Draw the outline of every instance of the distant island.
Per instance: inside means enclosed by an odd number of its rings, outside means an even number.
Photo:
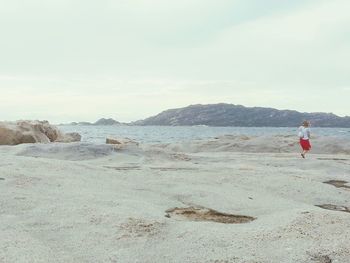
[[[62,124],[60,125],[65,125],[82,126],[106,126],[119,125],[123,125],[123,124],[111,118],[105,119],[107,118],[102,118],[93,123],[87,122],[74,122],[67,124]]]
[[[92,124],[95,125],[102,125],[106,126],[115,125],[121,125],[121,123],[111,118],[105,119],[106,118],[102,118],[100,119],[94,123]]]
[[[300,125],[303,120],[311,120],[312,126],[319,127],[337,127],[350,128],[350,117],[340,117],[332,113],[323,113],[319,112],[311,113],[303,113],[292,110],[278,110],[273,108],[255,107],[246,107],[239,105],[221,103],[219,104],[211,104],[205,105],[199,104],[177,109],[170,109],[162,112],[155,116],[151,117],[131,123],[133,125],[147,126],[151,125],[162,126],[190,126],[201,125],[225,127],[233,126],[238,127],[294,127]]]

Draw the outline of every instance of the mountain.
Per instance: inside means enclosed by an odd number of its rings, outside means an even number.
[[[121,123],[111,118],[108,119],[102,118],[100,119],[94,123],[92,124],[95,125],[104,126],[117,125],[121,125]]]
[[[184,108],[172,109],[164,111],[157,115],[146,119],[137,121],[132,123],[134,125],[140,125],[144,126],[148,125],[171,126],[192,126],[196,125],[219,126],[262,127],[292,127],[299,126],[303,120],[307,120],[311,121],[312,126],[321,127],[350,127],[350,117],[340,117],[331,113],[303,113],[291,110],[279,110],[271,108],[257,107],[245,107],[241,105],[226,104],[222,103],[221,104],[197,105],[191,105]]]

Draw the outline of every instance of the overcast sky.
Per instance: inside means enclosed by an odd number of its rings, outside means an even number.
[[[139,0],[0,0],[0,120],[35,119],[47,119],[55,123],[75,121],[93,121],[101,117],[111,117],[121,121],[130,121],[144,118],[166,109],[191,105],[223,102],[251,106],[263,106],[304,111],[316,111],[333,112],[341,116],[350,115],[350,0]]]

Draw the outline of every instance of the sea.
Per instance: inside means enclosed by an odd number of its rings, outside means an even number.
[[[58,127],[64,132],[77,132],[82,135],[82,142],[100,143],[104,143],[107,137],[112,138],[129,138],[142,143],[168,143],[181,142],[202,139],[207,139],[225,135],[242,135],[251,136],[274,135],[298,135],[297,128],[291,127],[236,127],[219,127],[197,126],[80,126],[62,125]],[[350,140],[350,128],[318,128],[311,128],[312,134],[322,136],[343,137],[348,140]]]

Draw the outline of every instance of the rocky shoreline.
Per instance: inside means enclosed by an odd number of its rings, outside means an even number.
[[[244,263],[266,263],[347,262],[350,257],[350,212],[349,170],[350,158],[348,143],[336,138],[314,137],[314,152],[305,159],[300,158],[297,142],[291,137],[263,137],[229,136],[172,144],[140,144],[129,139],[110,138],[101,144],[81,142],[59,143],[54,131],[48,129],[34,134],[43,138],[43,143],[29,143],[17,145],[0,145],[0,262],[12,263],[25,262],[51,262],[55,263],[78,262],[126,262],[161,263],[165,262]],[[42,129],[30,127],[30,132]]]

